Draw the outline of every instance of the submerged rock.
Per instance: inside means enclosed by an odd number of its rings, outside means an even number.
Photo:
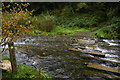
[[[89,45],[97,43],[95,40],[90,40],[78,39],[72,39],[75,40],[77,43]]]

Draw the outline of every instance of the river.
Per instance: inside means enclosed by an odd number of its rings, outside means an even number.
[[[15,44],[17,47],[16,55],[18,64],[24,64],[32,67],[35,68],[44,70],[49,75],[54,78],[67,78],[71,79],[96,80],[117,80],[115,79],[119,76],[111,72],[106,72],[89,68],[83,63],[87,62],[97,62],[98,64],[111,65],[112,65],[111,63],[103,62],[95,60],[93,60],[76,55],[74,54],[79,54],[68,50],[68,48],[79,46],[79,44],[77,43],[73,43],[72,39],[76,38],[80,38],[81,37],[59,36],[41,36],[39,37],[29,37],[23,38],[18,40]],[[114,59],[120,61],[120,40],[115,40],[97,39],[92,39],[98,41],[98,44],[95,44],[96,47],[95,50],[98,50],[105,54],[106,54],[107,59],[114,60]],[[19,45],[25,46],[29,46],[27,48],[23,49],[19,49]],[[115,67],[120,68],[120,64]],[[7,55],[2,56],[5,57],[9,55]],[[87,45],[86,47],[89,49],[89,48]],[[88,39],[90,39],[89,37]]]

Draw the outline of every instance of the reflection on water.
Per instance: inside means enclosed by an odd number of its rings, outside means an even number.
[[[30,46],[26,49],[22,50],[18,50],[16,53],[17,58],[17,62],[20,64],[25,64],[31,66],[31,67],[41,69],[45,71],[51,76],[55,78],[85,78],[88,80],[104,80],[107,78],[111,78],[118,77],[112,73],[108,72],[104,72],[92,69],[87,68],[85,64],[85,62],[96,62],[99,64],[102,62],[98,61],[82,57],[79,56],[69,51],[68,52],[68,48],[73,47],[80,44],[74,43],[72,43],[72,41],[73,37],[65,37],[47,36],[42,36],[40,37],[29,37],[18,40],[18,42],[14,44],[17,46],[19,44],[23,45],[27,45]],[[97,50],[101,51],[101,52],[106,54],[106,57],[108,57],[108,59],[117,58],[117,60],[120,60],[119,58],[120,56],[119,52],[120,52],[119,48],[120,48],[119,44],[120,40],[100,40],[94,39],[100,42],[94,46],[96,46],[95,50]],[[92,48],[85,46],[89,49],[91,49]],[[106,65],[108,64],[107,62]],[[111,44],[112,42],[112,46]],[[114,46],[113,44],[114,42]],[[109,64],[110,66],[110,63]]]

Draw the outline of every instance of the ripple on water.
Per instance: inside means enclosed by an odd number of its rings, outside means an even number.
[[[74,37],[66,37],[48,36],[42,36],[40,37],[30,37],[19,40],[17,44],[16,42],[16,45],[19,44],[29,45],[28,50],[29,50],[28,52],[26,48],[26,52],[17,51],[20,53],[17,53],[17,59],[18,63],[25,63],[26,65],[33,66],[33,65],[37,68],[45,70],[48,74],[55,78],[78,78],[82,77],[87,78],[89,77],[90,80],[98,79],[100,80],[104,80],[103,76],[104,77],[110,76],[112,75],[105,73],[107,74],[98,71],[86,68],[86,66],[82,64],[87,61],[90,62],[95,62],[94,60],[92,61],[90,59],[79,57],[81,56],[74,55],[70,55],[71,52],[66,51],[69,47],[78,46],[79,46],[79,44],[75,44],[71,45],[71,39]],[[102,45],[100,48],[98,43],[97,48],[95,50],[103,51],[101,52],[105,53],[106,57],[119,57],[120,55],[118,55],[119,52],[116,53],[116,51],[119,51],[117,48],[118,47],[113,46],[120,43],[120,39],[119,41],[117,40],[99,40],[100,44],[104,44],[106,45]],[[42,53],[46,53],[48,55],[39,55]],[[115,44],[110,45],[112,44],[110,43],[114,43]],[[23,54],[27,52],[29,53],[25,54]],[[111,64],[107,64],[105,65],[109,65]],[[112,48],[116,48],[115,49],[112,49]],[[31,55],[32,53],[32,56],[28,56]],[[107,43],[107,46],[106,44],[105,43]],[[99,61],[95,61],[97,62]],[[110,47],[113,47],[111,48]]]

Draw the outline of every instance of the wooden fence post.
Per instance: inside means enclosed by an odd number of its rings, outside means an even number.
[[[8,42],[8,46],[9,50],[10,58],[12,68],[12,72],[17,72],[17,65],[15,53],[14,42]]]

